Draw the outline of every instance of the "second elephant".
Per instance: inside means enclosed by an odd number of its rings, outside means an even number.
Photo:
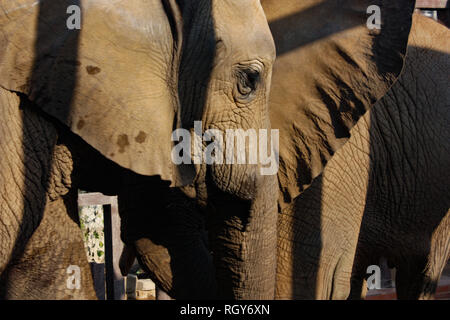
[[[279,251],[277,282],[277,297],[301,299],[340,299],[364,297],[366,270],[369,265],[378,265],[381,257],[386,257],[390,266],[396,268],[396,286],[398,299],[424,299],[433,297],[438,280],[450,254],[450,97],[448,72],[450,65],[450,33],[447,28],[428,18],[415,15],[408,47],[406,65],[398,81],[381,101],[374,106],[370,113],[366,114],[351,132],[351,137],[345,146],[336,153],[323,172],[307,189],[282,211],[280,218],[278,247]]]

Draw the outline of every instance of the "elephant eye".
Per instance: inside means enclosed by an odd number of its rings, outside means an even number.
[[[236,75],[236,86],[235,97],[239,102],[248,103],[253,100],[256,95],[255,92],[257,91],[258,87],[261,77],[260,71],[256,67],[248,66],[243,67],[241,66],[237,68]]]

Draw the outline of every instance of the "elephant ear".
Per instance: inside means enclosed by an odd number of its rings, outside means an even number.
[[[279,181],[284,198],[281,202],[281,206],[289,202],[311,184],[312,180],[319,175],[330,158],[349,138],[351,129],[362,115],[379,99],[384,95],[400,74],[403,66],[414,5],[414,1],[370,0],[366,1],[304,0],[261,0],[276,44],[278,58],[274,65],[270,103],[272,128],[280,130],[280,158]],[[380,28],[370,28],[379,18],[381,19]]]
[[[38,107],[67,126],[105,156],[122,166],[143,175],[159,175],[162,179],[171,181],[173,185],[183,185],[191,182],[194,174],[191,168],[183,167],[183,171],[172,164],[171,157],[172,144],[171,133],[180,123],[178,108],[177,83],[177,32],[180,28],[176,22],[172,4],[174,0],[129,0],[125,1],[109,0],[62,0],[54,1],[16,0],[0,0],[0,87],[25,95]]]

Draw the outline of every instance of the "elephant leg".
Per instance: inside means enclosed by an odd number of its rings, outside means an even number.
[[[352,270],[354,263],[354,256],[358,240],[360,220],[364,210],[365,179],[352,180],[352,175],[357,174],[362,177],[367,176],[367,171],[363,165],[366,154],[363,147],[348,157],[353,161],[348,163],[348,171],[337,169],[325,169],[324,173],[316,178],[308,189],[295,199],[293,205],[286,207],[279,216],[278,245],[279,251],[277,277],[277,298],[286,299],[347,299],[350,293]],[[339,150],[329,164],[333,166],[344,156],[346,148]],[[337,188],[342,184],[335,181],[345,181],[349,187]]]
[[[86,257],[81,230],[76,222],[70,217],[77,216],[76,201],[70,201],[73,205],[68,205],[68,199],[60,199],[53,201],[48,201],[45,207],[42,221],[29,240],[21,256],[10,263],[5,273],[5,281],[4,285],[7,290],[4,298],[10,299],[96,299],[90,268]],[[70,215],[68,210],[73,210]]]
[[[76,188],[71,186],[73,164],[70,151],[63,145],[57,145],[58,133],[54,125],[44,116],[33,108],[25,97],[0,89],[0,136],[5,138],[0,140],[0,215],[0,297],[14,299],[95,298],[90,272],[85,254],[81,232],[74,220],[77,216],[76,195],[68,196],[71,190],[76,193]],[[69,292],[65,291],[67,275],[66,270],[71,264],[80,266],[82,289]],[[65,203],[72,198],[71,210],[67,209]],[[67,215],[71,213],[72,219]]]
[[[351,280],[351,288],[350,293],[348,299],[351,300],[360,300],[365,298],[367,293],[367,282],[364,276],[353,276]]]
[[[434,298],[438,282],[444,269],[450,258],[450,210],[448,210],[445,216],[433,234],[431,241],[431,245],[430,252],[427,259],[427,264],[425,274],[425,279],[427,280],[423,286],[423,289],[420,295],[419,299],[430,299]]]
[[[430,283],[423,271],[425,267],[425,259],[421,259],[423,260],[420,264],[416,261],[409,261],[402,264],[397,268],[395,284],[396,284],[397,298],[400,300],[415,300],[419,299],[422,295],[424,287],[425,286]]]
[[[423,300],[434,299],[435,294],[440,277],[444,268],[448,261],[450,254],[450,209],[446,215],[433,233],[431,240],[429,253],[421,259],[419,263],[415,261],[410,261],[399,267],[396,276],[396,281],[397,295],[399,299],[418,299]]]
[[[2,275],[11,259],[22,251],[27,241],[40,222],[46,195],[46,187],[42,182],[47,180],[48,167],[51,160],[51,147],[56,141],[56,130],[45,126],[35,114],[26,110],[20,110],[23,105],[21,98],[15,94],[0,88],[0,150],[0,275]],[[39,133],[35,137],[33,133]]]
[[[418,259],[412,259],[400,265],[397,269],[395,283],[396,287],[397,297],[400,300],[426,300],[433,299],[437,288],[437,284],[444,265],[440,266],[433,265],[433,262],[425,257]],[[436,273],[431,270],[440,269],[440,272]]]
[[[372,246],[366,240],[364,237],[360,237],[360,242],[356,251],[354,260],[353,262],[351,280],[351,287],[348,299],[351,300],[358,300],[365,299],[368,291],[368,285],[367,281],[369,276],[368,269],[369,266],[378,265],[382,257],[379,250]]]

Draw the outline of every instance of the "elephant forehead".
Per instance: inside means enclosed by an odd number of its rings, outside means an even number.
[[[238,53],[242,55],[242,59],[253,59],[257,57],[264,59],[271,60],[275,59],[275,45],[263,10],[259,1],[255,0],[223,0],[214,2],[213,10],[213,14],[217,38],[223,41],[225,46],[231,46],[234,55]]]

